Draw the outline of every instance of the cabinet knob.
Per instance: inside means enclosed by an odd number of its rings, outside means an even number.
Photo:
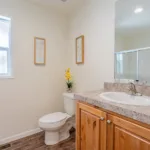
[[[107,120],[107,123],[110,124],[111,124],[111,120]]]
[[[102,122],[105,118],[104,117],[100,117],[100,119]]]

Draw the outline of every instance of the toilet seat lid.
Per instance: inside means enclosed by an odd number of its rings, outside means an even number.
[[[55,112],[57,113],[53,113],[43,116],[42,119],[41,117],[39,121],[45,123],[54,123],[62,121],[66,119],[67,117],[68,116],[64,113],[60,112]]]

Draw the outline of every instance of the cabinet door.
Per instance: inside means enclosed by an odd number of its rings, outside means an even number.
[[[106,117],[106,113],[99,110],[90,106],[81,103],[77,103],[76,121],[76,142],[76,150],[106,150],[106,120],[105,122]]]
[[[150,150],[150,129],[142,127],[143,126],[138,125],[128,121],[115,116],[109,115],[108,114],[107,121],[107,150]]]

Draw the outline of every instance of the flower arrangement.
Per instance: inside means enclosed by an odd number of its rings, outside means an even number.
[[[65,72],[65,76],[67,87],[67,91],[70,92],[71,92],[73,85],[72,76],[70,70],[70,68],[68,68]]]

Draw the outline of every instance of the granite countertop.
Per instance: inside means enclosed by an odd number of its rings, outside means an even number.
[[[102,108],[106,110],[108,110],[127,117],[141,122],[150,125],[150,106],[137,106],[121,104],[115,103],[102,99],[99,95],[104,92],[111,92],[110,90],[106,90],[102,89],[103,90],[89,92],[81,93],[75,93],[75,95],[74,95],[76,100],[79,100],[86,103]]]

